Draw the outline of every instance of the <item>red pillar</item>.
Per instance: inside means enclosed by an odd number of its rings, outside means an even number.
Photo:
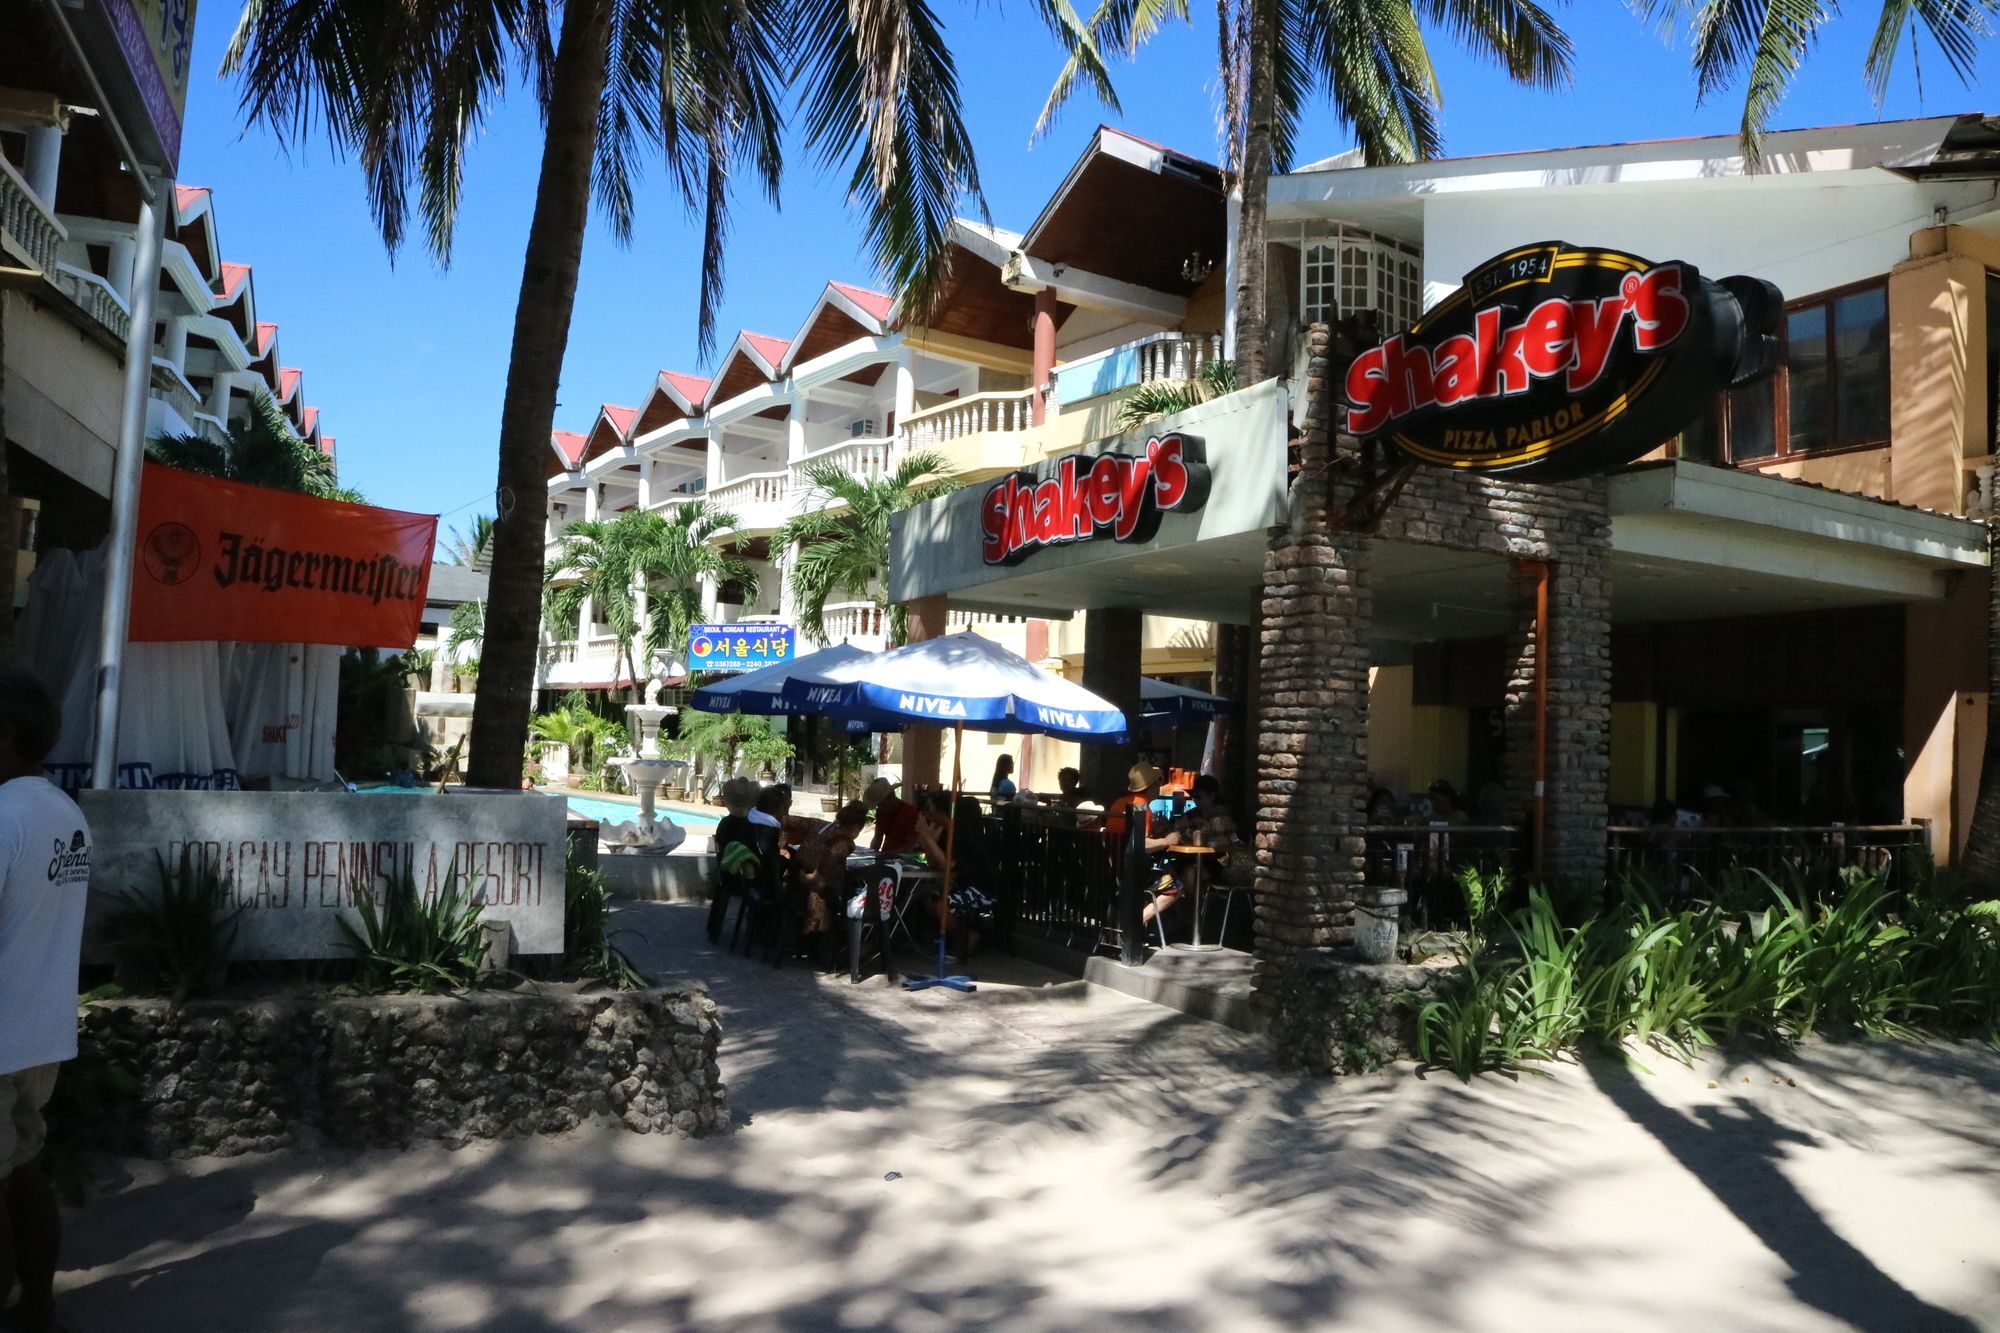
[[[1033,321],[1031,422],[1035,426],[1043,425],[1046,417],[1046,394],[1055,365],[1056,293],[1052,287],[1044,287],[1036,291]]]

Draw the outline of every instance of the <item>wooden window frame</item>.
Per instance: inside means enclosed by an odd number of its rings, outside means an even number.
[[[1791,444],[1791,397],[1787,357],[1789,320],[1794,313],[1819,306],[1825,319],[1828,375],[1827,394],[1837,413],[1840,362],[1835,350],[1833,319],[1834,305],[1845,296],[1878,288],[1883,294],[1886,326],[1888,322],[1887,279],[1884,275],[1820,291],[1785,304],[1779,332],[1779,370],[1767,384],[1773,397],[1773,434],[1776,451],[1765,457],[1737,460],[1730,432],[1729,393],[1722,396],[1712,411],[1711,419],[1720,457],[1734,468],[1757,470],[1809,458],[1820,458],[1884,448],[1890,444],[1890,433],[1861,439],[1835,440],[1823,446],[1794,449]],[[1893,375],[1889,375],[1887,386],[1893,403]],[[1757,385],[1752,391],[1762,391],[1765,386]]]

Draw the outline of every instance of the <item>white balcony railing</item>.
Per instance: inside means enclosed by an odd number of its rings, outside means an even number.
[[[1161,334],[1141,341],[1138,345],[1138,384],[1162,380],[1191,380],[1197,378],[1207,366],[1222,359],[1222,336],[1217,334]]]
[[[985,393],[951,401],[912,414],[899,431],[908,449],[930,449],[957,439],[984,432],[1006,432],[1024,430],[1031,424],[1033,390]]]
[[[958,611],[954,610],[947,613],[947,625],[953,629],[962,629],[985,625],[1012,624],[1025,624],[1028,617],[1020,615],[1006,615],[980,612]]]
[[[757,526],[770,515],[759,512],[771,506],[781,506],[785,502],[789,471],[777,471],[750,475],[713,488],[706,494],[711,509],[735,514],[748,526]]]
[[[67,234],[49,208],[39,199],[9,162],[0,157],[0,250],[46,275],[53,271],[58,247]]]
[[[835,645],[845,642],[860,645],[862,641],[881,638],[888,633],[888,613],[872,601],[828,606],[823,617],[828,645]]]
[[[812,485],[805,475],[809,465],[831,464],[864,483],[882,478],[892,472],[900,453],[895,437],[869,437],[851,440],[806,456],[790,466],[791,483],[796,499],[809,491]]]

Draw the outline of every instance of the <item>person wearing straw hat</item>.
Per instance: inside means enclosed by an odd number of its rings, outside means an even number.
[[[1148,853],[1162,853],[1174,844],[1172,828],[1159,828],[1150,803],[1158,797],[1164,774],[1143,758],[1129,769],[1126,793],[1109,807],[1103,821],[1104,829],[1121,841],[1126,836],[1132,820],[1139,820],[1144,831],[1145,848]],[[1141,912],[1141,926],[1150,925],[1156,916],[1173,907],[1180,899],[1182,888],[1170,863],[1156,859],[1157,878],[1148,888],[1149,900]]]

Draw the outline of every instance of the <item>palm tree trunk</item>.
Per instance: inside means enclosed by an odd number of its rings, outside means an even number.
[[[472,726],[469,785],[510,789],[519,785],[531,708],[541,606],[545,504],[544,465],[579,273],[608,56],[609,0],[577,0],[566,6],[553,69],[545,145],[519,294],[501,426],[487,625]]]
[[[1250,6],[1247,103],[1241,169],[1241,199],[1237,238],[1237,278],[1234,342],[1239,384],[1247,386],[1262,382],[1271,372],[1267,366],[1267,298],[1266,217],[1276,99],[1274,54],[1277,32],[1275,0],[1245,0]]]
[[[1960,865],[1984,885],[2000,884],[2000,722],[1996,722],[1989,707],[1978,793]],[[2000,700],[2000,576],[1990,580],[1988,642],[1988,701]],[[1989,555],[2000,555],[2000,524],[1989,523],[1988,534]],[[1933,854],[1948,853],[1949,848],[1933,848]]]

